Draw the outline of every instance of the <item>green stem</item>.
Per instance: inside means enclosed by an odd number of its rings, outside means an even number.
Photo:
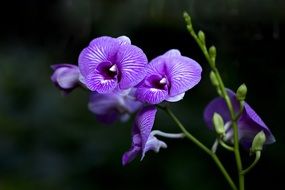
[[[170,109],[166,107],[167,108],[162,108],[173,120],[185,135],[186,137],[210,156],[216,164],[222,173],[229,184],[233,190],[238,190],[236,186],[228,173],[219,159],[215,153],[213,152],[197,139],[190,133],[189,133],[183,125],[173,113]]]
[[[233,147],[226,144],[222,139],[218,139],[220,145],[226,149],[230,151],[234,151],[234,148]]]
[[[255,159],[253,163],[246,169],[242,171],[243,176],[244,175],[250,171],[258,162],[261,156],[261,151],[257,151],[255,155]]]
[[[217,78],[219,86],[218,86],[222,96],[223,97],[230,112],[231,119],[232,121],[232,125],[234,132],[234,152],[239,179],[239,190],[244,190],[244,176],[242,172],[243,170],[242,165],[239,148],[238,129],[237,122],[237,118],[233,108],[232,104],[228,95],[226,91],[225,86],[217,68],[215,64],[215,59],[210,56],[205,43],[205,40],[201,41],[196,34],[194,30],[192,25],[190,16],[186,13],[184,13],[184,15],[188,30],[191,35],[197,43],[203,53],[211,68],[215,74]]]
[[[233,129],[234,133],[234,152],[236,163],[239,179],[239,190],[244,190],[244,176],[242,173],[243,170],[242,163],[240,155],[239,147],[238,128],[237,122],[238,118],[237,118],[235,113],[231,102],[229,97],[227,93],[222,79],[216,67],[214,67],[213,71],[215,72],[219,84],[220,90],[228,108],[230,113],[232,124]]]

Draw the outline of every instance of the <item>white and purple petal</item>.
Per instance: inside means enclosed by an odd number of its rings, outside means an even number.
[[[184,92],[192,88],[197,84],[200,82],[202,69],[200,65],[195,61],[194,60],[184,56],[173,56],[168,59],[167,70],[168,68],[168,78],[170,82],[171,85],[169,95],[171,96],[175,96]]]
[[[116,39],[111,37],[103,36],[104,37],[100,37],[96,38],[90,42],[89,46],[82,50],[82,51],[79,56],[78,62],[80,71],[83,76],[86,77],[94,72],[99,64],[103,62],[112,62],[115,57],[118,50],[120,46],[120,41]],[[87,81],[88,85],[91,81]]]
[[[181,52],[177,49],[172,49],[170,50],[169,50],[165,53],[162,55],[165,57],[176,57],[181,56]]]
[[[179,94],[175,96],[168,96],[166,99],[166,101],[171,102],[175,102],[179,101],[183,99],[185,95],[185,91],[184,93]]]
[[[147,64],[148,61],[146,56],[143,51],[139,48],[133,45],[122,45],[118,50],[117,54],[116,55],[116,63],[118,67],[119,73],[119,86],[122,90],[130,88],[136,85],[144,79],[145,75],[145,68]]]
[[[157,153],[159,152],[160,148],[167,148],[167,144],[166,143],[162,141],[157,139],[154,135],[150,134],[150,135],[145,146],[145,147],[142,152],[141,160],[143,159],[146,153],[147,152],[151,150]]]
[[[132,144],[130,150],[123,154],[122,161],[123,165],[125,165],[133,160],[138,155],[146,152],[145,148],[148,148],[150,151],[152,146],[146,146],[151,133],[152,128],[154,124],[155,118],[156,113],[157,111],[156,107],[151,105],[152,106],[147,106],[142,108],[138,113],[136,117],[135,122],[132,129]]]
[[[167,98],[168,92],[166,90],[162,89],[153,88],[145,87],[141,87],[137,89],[136,94],[136,98],[140,101],[145,103],[154,104],[158,104],[165,100]]]
[[[141,139],[139,134],[133,134],[132,137],[132,143],[131,147],[128,151],[123,154],[122,159],[122,165],[125,165],[129,163],[135,159],[140,153],[141,155],[142,150],[141,145]]]
[[[88,75],[86,79],[85,77],[85,81],[87,86],[91,91],[95,91],[101,93],[109,93],[113,91],[117,86],[118,81],[117,78],[105,78],[105,76],[99,71],[97,70],[96,69],[92,75]],[[89,84],[88,82],[89,80]]]
[[[126,36],[121,36],[115,39],[119,40],[121,45],[130,44],[131,44],[131,42],[130,38],[129,38]]]

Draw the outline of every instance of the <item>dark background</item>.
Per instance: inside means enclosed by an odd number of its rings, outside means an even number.
[[[167,190],[180,189],[230,189],[210,158],[194,145],[186,140],[174,140],[164,139],[169,147],[158,154],[148,153],[142,162],[137,159],[126,167],[121,167],[121,154],[130,147],[130,130],[132,121],[105,126],[97,122],[95,117],[87,110],[88,92],[80,89],[65,97],[53,86],[49,78],[52,72],[49,65],[60,63],[71,63],[76,64],[79,53],[93,38],[103,35],[117,36],[128,35],[134,44],[142,48],[150,60],[172,48],[180,49],[182,53],[198,61],[203,68],[203,78],[199,85],[187,93],[185,99],[171,106],[190,131],[209,146],[214,142],[214,136],[205,126],[202,119],[203,109],[216,94],[208,78],[209,68],[199,49],[186,30],[182,15],[182,10],[187,10],[192,16],[196,30],[201,29],[207,34],[207,44],[215,44],[217,48],[217,63],[226,85],[235,90],[243,81],[249,88],[247,100],[270,128],[277,139],[276,143],[265,148],[261,160],[253,171],[248,174],[246,180],[246,189],[262,189],[273,188],[284,184],[282,176],[285,168],[283,162],[285,158],[284,147],[285,130],[284,126],[285,68],[284,63],[285,21],[285,2],[281,0],[172,0],[63,0],[35,1],[1,1],[0,12],[0,167],[0,190],[44,190],[143,189],[163,189]],[[155,128],[170,132],[180,131],[165,114],[159,112],[156,121]],[[218,153],[231,173],[236,174],[232,155],[219,149]],[[245,166],[252,159],[243,151]]]

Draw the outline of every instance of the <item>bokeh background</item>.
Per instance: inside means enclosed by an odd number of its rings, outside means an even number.
[[[186,10],[192,15],[195,28],[203,30],[207,36],[207,43],[216,45],[218,54],[217,61],[226,85],[235,90],[243,81],[249,88],[247,100],[271,129],[278,142],[265,148],[261,160],[253,171],[249,173],[246,179],[247,189],[266,189],[285,184],[280,173],[284,173],[284,150],[285,128],[284,124],[285,70],[284,56],[285,28],[285,2],[281,0],[127,0],[36,0],[18,1],[2,1],[0,8],[0,153],[0,190],[52,190],[149,189],[181,190],[188,189],[230,189],[210,158],[194,145],[186,140],[173,140],[165,139],[169,147],[158,154],[148,153],[142,162],[137,159],[125,168],[121,164],[121,154],[130,147],[130,131],[132,120],[126,123],[116,123],[111,126],[101,125],[87,109],[88,92],[80,89],[65,97],[53,86],[50,80],[51,70],[50,65],[58,63],[71,63],[76,64],[79,53],[93,38],[103,35],[117,36],[128,35],[134,44],[142,48],[150,60],[172,48],[180,49],[182,53],[198,61],[203,66],[203,77],[201,83],[187,94],[184,100],[171,106],[177,115],[185,124],[190,131],[209,146],[214,142],[214,136],[205,126],[202,119],[203,108],[216,94],[208,78],[209,68],[197,46],[186,31],[181,11]],[[180,131],[164,113],[159,112],[156,121],[155,128],[170,132]],[[221,149],[218,153],[232,174],[236,174],[232,156]],[[245,164],[252,160],[244,150]]]

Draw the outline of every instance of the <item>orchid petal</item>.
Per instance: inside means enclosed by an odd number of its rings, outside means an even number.
[[[174,57],[181,56],[181,54],[179,50],[175,49],[172,49],[163,54],[163,56],[170,57]]]
[[[166,143],[162,141],[157,139],[155,136],[151,135],[150,135],[145,146],[145,147],[142,152],[141,160],[143,159],[146,153],[147,152],[151,150],[152,150],[157,153],[158,151],[159,153],[160,148],[167,148],[167,144]]]
[[[137,134],[135,135],[133,135],[132,140],[132,145],[130,149],[126,152],[123,154],[122,159],[122,164],[125,165],[127,164],[136,158],[136,156],[140,154],[142,149],[141,149],[140,145],[141,141],[139,135]]]
[[[168,79],[170,82],[171,86],[169,95],[171,96],[175,96],[184,92],[192,88],[197,84],[198,84],[201,79],[201,75],[202,69],[200,65],[195,61],[187,57],[181,56],[179,57],[172,57],[168,59],[167,70],[168,68]]]
[[[59,88],[67,93],[69,91],[76,87],[80,82],[79,78],[80,76],[79,70],[77,66],[76,65],[68,64],[57,64],[51,66],[54,71],[54,72],[51,77],[52,82]]]
[[[179,94],[175,96],[170,96],[166,98],[166,101],[171,102],[175,102],[179,101],[183,99],[185,95],[185,93],[180,93],[182,94]]]
[[[270,130],[262,120],[252,108],[246,103],[244,105],[244,111],[240,118],[238,122],[239,130],[239,134],[241,141],[246,148],[248,148],[251,146],[252,140],[255,136],[256,134],[262,130],[263,130],[266,136],[266,140],[265,144],[271,144],[275,142],[276,141],[274,136],[273,135]]]
[[[124,165],[132,161],[138,154],[147,152],[146,151],[147,146],[147,142],[151,133],[152,128],[154,124],[155,117],[157,110],[155,106],[146,106],[139,111],[136,117],[135,122],[132,129],[132,145],[130,149],[123,155],[122,160],[123,165]],[[149,150],[153,146],[148,146]]]
[[[130,44],[131,44],[131,42],[130,38],[129,38],[126,36],[121,36],[115,39],[119,40],[121,45]]]
[[[151,131],[153,127],[157,110],[155,106],[146,106],[137,114],[136,123],[135,127],[137,127],[139,131],[141,138],[141,144],[142,149],[144,149],[148,139]]]
[[[153,104],[157,104],[162,102],[167,97],[168,93],[166,90],[162,89],[153,88],[145,87],[139,87],[136,92],[136,98],[140,101],[146,103]]]
[[[118,95],[117,95],[113,93],[106,94],[102,94],[94,92],[93,91],[90,95],[90,99],[88,105],[89,110],[94,113],[100,115],[107,114],[111,109],[116,108],[118,99]]]
[[[99,93],[109,93],[113,91],[116,88],[117,84],[117,79],[105,79],[105,78],[102,74],[97,71],[95,71],[94,74],[90,75],[88,75],[86,79],[88,88],[92,91],[97,91]],[[93,81],[90,83],[88,83],[88,81]]]
[[[119,87],[122,89],[127,89],[136,85],[145,77],[145,67],[147,64],[147,58],[141,49],[133,45],[124,45],[119,48],[119,49],[117,53],[116,60],[117,65],[120,72],[120,76]]]

